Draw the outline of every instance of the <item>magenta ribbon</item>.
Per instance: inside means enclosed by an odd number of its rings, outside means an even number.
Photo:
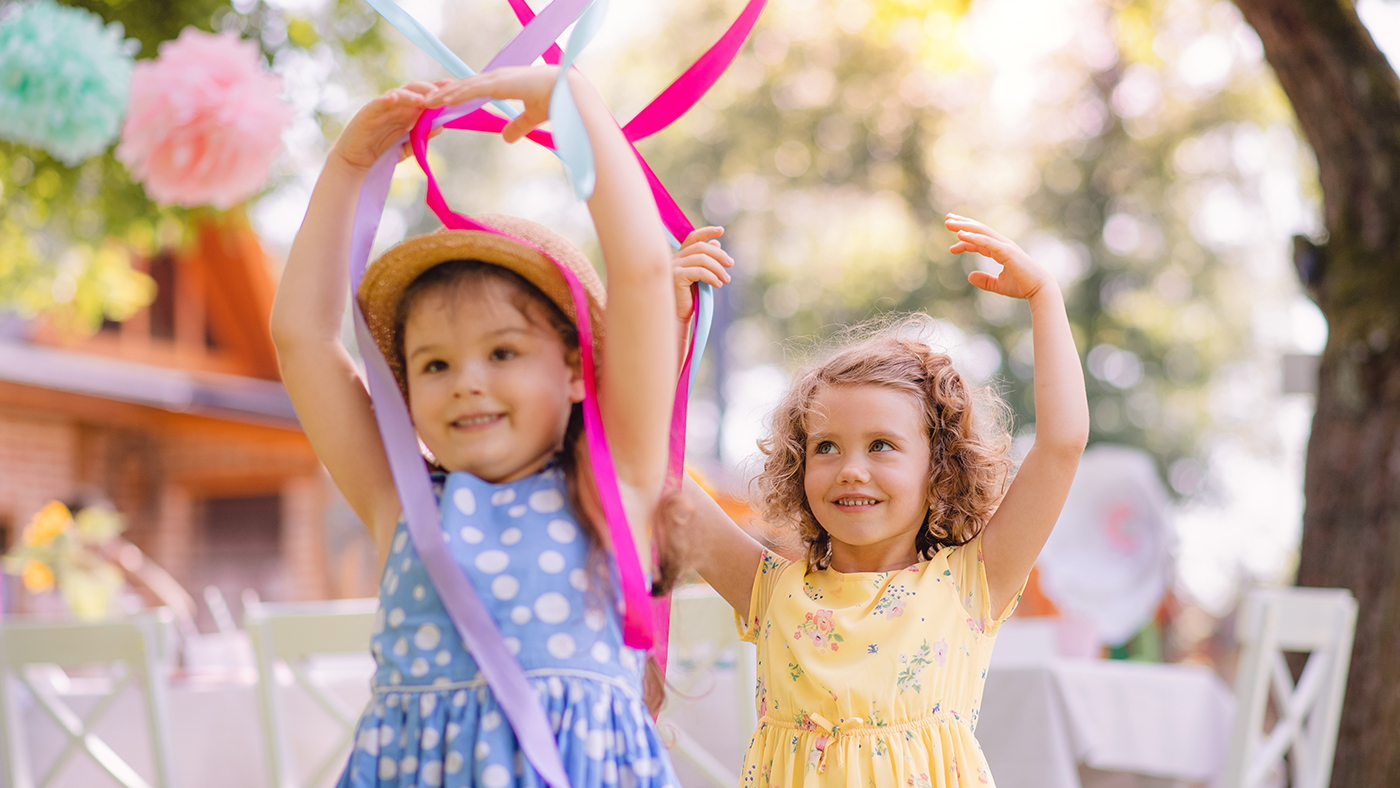
[[[749,35],[766,4],[766,0],[750,0],[737,18],[720,38],[675,81],[665,89],[623,127],[624,135],[632,144],[667,127],[692,107],[726,70]],[[693,332],[678,380],[670,430],[670,453],[667,472],[667,489],[678,489],[683,470],[688,392],[698,332]],[[645,174],[664,224],[679,244],[695,228],[633,144],[633,151]],[[458,116],[440,125],[446,128],[498,133],[510,122],[479,105],[466,111],[465,106]],[[667,658],[670,611],[669,597],[653,599],[651,624],[655,624],[654,635],[647,641],[664,675]],[[625,594],[624,632],[639,632],[642,628],[633,621],[633,613],[645,609]],[[530,25],[537,18],[524,0],[507,0],[523,25]],[[527,133],[526,137],[548,149],[554,150],[554,138],[549,132],[537,129]],[[432,197],[437,185],[429,172],[429,206],[447,223]],[[546,61],[557,64],[562,54],[555,45],[543,55]],[[625,593],[627,569],[621,554],[617,556]],[[635,554],[628,531],[626,537],[631,553]],[[415,133],[428,125],[421,119]],[[420,158],[420,165],[427,171],[426,158]],[[447,210],[439,192],[438,200],[443,210]],[[635,647],[645,647],[633,642],[627,642]]]
[[[507,650],[498,626],[447,547],[437,504],[409,414],[398,386],[367,325],[357,299],[353,299],[357,342],[366,363],[366,374],[377,421],[410,536],[453,624],[500,704],[527,760],[552,788],[571,788],[553,733],[553,727],[518,661]],[[359,292],[401,147],[394,144],[380,157],[367,175],[357,204],[351,244],[351,293]],[[507,65],[527,65],[540,55],[584,9],[588,0],[555,0],[492,60],[491,69]]]
[[[396,381],[372,337],[356,299],[354,313],[357,341],[364,358],[371,397],[409,534],[450,617],[510,723],[525,756],[550,786],[568,788],[569,783],[548,718],[518,661],[506,649],[498,626],[447,547],[439,512],[409,414]],[[639,559],[625,516],[597,402],[590,311],[582,285],[567,268],[560,266],[575,305],[580,341],[582,372],[587,390],[583,407],[587,442],[617,562],[624,603],[624,642],[636,648],[652,648],[664,670],[670,600],[660,599],[647,606]],[[732,61],[767,1],[750,0],[740,17],[714,46],[622,130],[632,143],[667,126],[697,102]],[[447,227],[506,234],[450,210],[427,164],[426,147],[429,130],[441,126],[498,132],[507,121],[481,109],[486,101],[477,99],[454,107],[426,111],[409,137],[415,154],[428,180],[428,203]],[[483,70],[527,64],[542,56],[549,62],[559,62],[558,36],[588,7],[588,0],[556,0],[535,16],[523,0],[508,0],[526,26]],[[401,149],[395,144],[374,165],[367,176],[356,209],[351,251],[351,290],[358,293]],[[678,487],[683,467],[686,405],[696,338],[693,333],[679,377],[671,424],[667,487]],[[680,243],[694,228],[644,160],[637,154],[668,230]],[[537,130],[529,138],[552,148],[553,139]]]

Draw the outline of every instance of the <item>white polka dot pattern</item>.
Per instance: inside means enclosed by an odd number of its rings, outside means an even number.
[[[534,605],[534,611],[539,620],[547,624],[559,624],[567,619],[571,610],[569,602],[562,594],[555,592],[549,592],[539,596]]]
[[[577,526],[570,522],[560,519],[555,519],[550,522],[547,527],[548,536],[555,541],[561,544],[569,544],[573,542],[577,535]]]
[[[546,648],[549,654],[558,659],[567,659],[573,656],[577,649],[575,640],[567,633],[560,633],[551,634],[546,643]]]
[[[458,511],[465,515],[471,515],[475,513],[476,509],[476,503],[475,496],[471,489],[463,487],[456,490],[453,494],[453,501]]]
[[[563,571],[567,565],[566,560],[563,555],[554,550],[546,550],[539,555],[538,562],[540,569],[549,574],[557,574]]]
[[[493,580],[491,584],[491,589],[492,595],[496,598],[504,601],[514,599],[518,594],[520,587],[519,581],[514,577],[510,575],[500,575]]]
[[[497,574],[508,567],[510,560],[508,553],[498,550],[488,550],[478,554],[474,562],[477,569],[486,574]]]
[[[554,725],[568,724],[568,770],[587,769],[569,776],[577,788],[660,788],[677,783],[640,698],[640,672],[635,654],[622,646],[615,601],[594,600],[596,587],[613,589],[610,581],[592,582],[591,541],[570,513],[562,476],[553,469],[507,485],[491,485],[459,474],[449,477],[441,495],[445,545],[498,623],[507,651],[523,663]],[[377,661],[376,695],[355,736],[346,782],[358,785],[414,785],[424,788],[520,784],[526,766],[492,693],[484,685],[462,690],[462,683],[479,678],[479,670],[446,612],[403,525],[391,541],[392,556],[381,579],[381,605],[375,616],[371,649]],[[631,694],[620,692],[608,681],[621,681],[634,688]]]

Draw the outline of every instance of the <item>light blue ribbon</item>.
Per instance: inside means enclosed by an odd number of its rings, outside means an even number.
[[[553,138],[556,150],[568,170],[575,193],[580,200],[589,200],[597,183],[591,142],[568,83],[568,74],[577,56],[595,37],[608,8],[608,0],[594,0],[576,23],[567,48],[559,65],[559,70],[551,97],[549,117],[553,128]]]
[[[568,85],[567,73],[578,54],[595,37],[607,10],[607,0],[595,0],[578,20],[561,64],[558,80],[551,98],[551,123],[554,128],[555,155],[560,158],[568,171],[573,189],[580,199],[588,200],[596,184],[596,174],[590,141]],[[368,4],[412,43],[427,53],[450,73],[464,79],[477,74],[436,36],[393,0],[365,0]],[[703,358],[713,321],[714,295],[712,286],[700,282],[690,388],[692,393],[697,376],[694,372]],[[491,104],[512,119],[520,114],[505,102],[492,100]],[[666,236],[674,249],[680,249],[680,241],[667,232]]]

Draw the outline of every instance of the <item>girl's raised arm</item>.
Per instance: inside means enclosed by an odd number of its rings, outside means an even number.
[[[1089,418],[1083,373],[1059,287],[1049,273],[1014,243],[980,222],[949,214],[945,226],[958,235],[958,242],[950,248],[953,253],[978,252],[1004,267],[997,277],[979,270],[968,277],[972,284],[987,291],[1028,301],[1032,317],[1036,427],[1035,440],[1000,505],[986,527],[982,545],[994,616],[1002,613],[1025,582],[1059,516],[1089,434]]]
[[[412,83],[374,99],[356,114],[333,148],[314,189],[304,221],[294,241],[276,293],[271,322],[282,378],[312,447],[355,512],[367,526],[384,556],[401,509],[366,389],[340,336],[348,295],[351,234],[357,200],[366,175],[377,158],[411,128],[424,107],[424,97],[436,87],[427,83]]]
[[[650,188],[632,150],[610,112],[590,84],[578,72],[570,72],[570,87],[592,143],[597,177],[595,189],[589,203],[607,271],[608,302],[604,319],[604,349],[599,370],[600,405],[619,479],[645,502],[645,511],[629,512],[643,556],[648,548],[650,514],[664,482],[669,425],[677,364],[677,329],[671,305],[673,301],[670,250]],[[476,97],[523,100],[524,112],[502,131],[506,141],[513,142],[545,120],[557,70],[551,67],[503,68],[446,86],[428,97],[429,106],[459,103]]]

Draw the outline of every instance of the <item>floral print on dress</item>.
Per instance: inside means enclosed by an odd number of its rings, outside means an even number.
[[[900,695],[912,689],[915,692],[922,692],[921,680],[925,669],[931,664],[930,653],[932,652],[926,638],[913,655],[901,654],[898,661],[905,666],[900,672],[896,679]]]
[[[838,651],[840,643],[844,642],[844,636],[834,630],[833,611],[829,610],[819,610],[814,613],[810,612],[806,614],[806,619],[797,629],[793,636],[793,640],[801,640],[804,634],[816,646],[819,652]]]
[[[760,676],[764,679],[766,710],[745,759],[744,785],[760,788],[994,788],[993,775],[986,774],[973,729],[999,617],[987,607],[984,565],[977,560],[980,536],[965,546],[942,548],[927,561],[898,571],[871,573],[812,570],[806,561],[787,562],[766,552],[754,580],[750,609],[743,612],[742,636],[758,646]]]
[[[903,614],[909,599],[914,593],[902,585],[892,586],[886,589],[873,610],[873,616],[883,616],[887,619],[895,619]]]
[[[788,667],[791,680],[794,682],[798,681],[804,673],[804,671],[800,664],[793,662],[789,662]]]
[[[945,666],[948,652],[948,644],[946,639],[941,638],[933,644],[932,651],[934,661],[937,666],[941,668]]]

